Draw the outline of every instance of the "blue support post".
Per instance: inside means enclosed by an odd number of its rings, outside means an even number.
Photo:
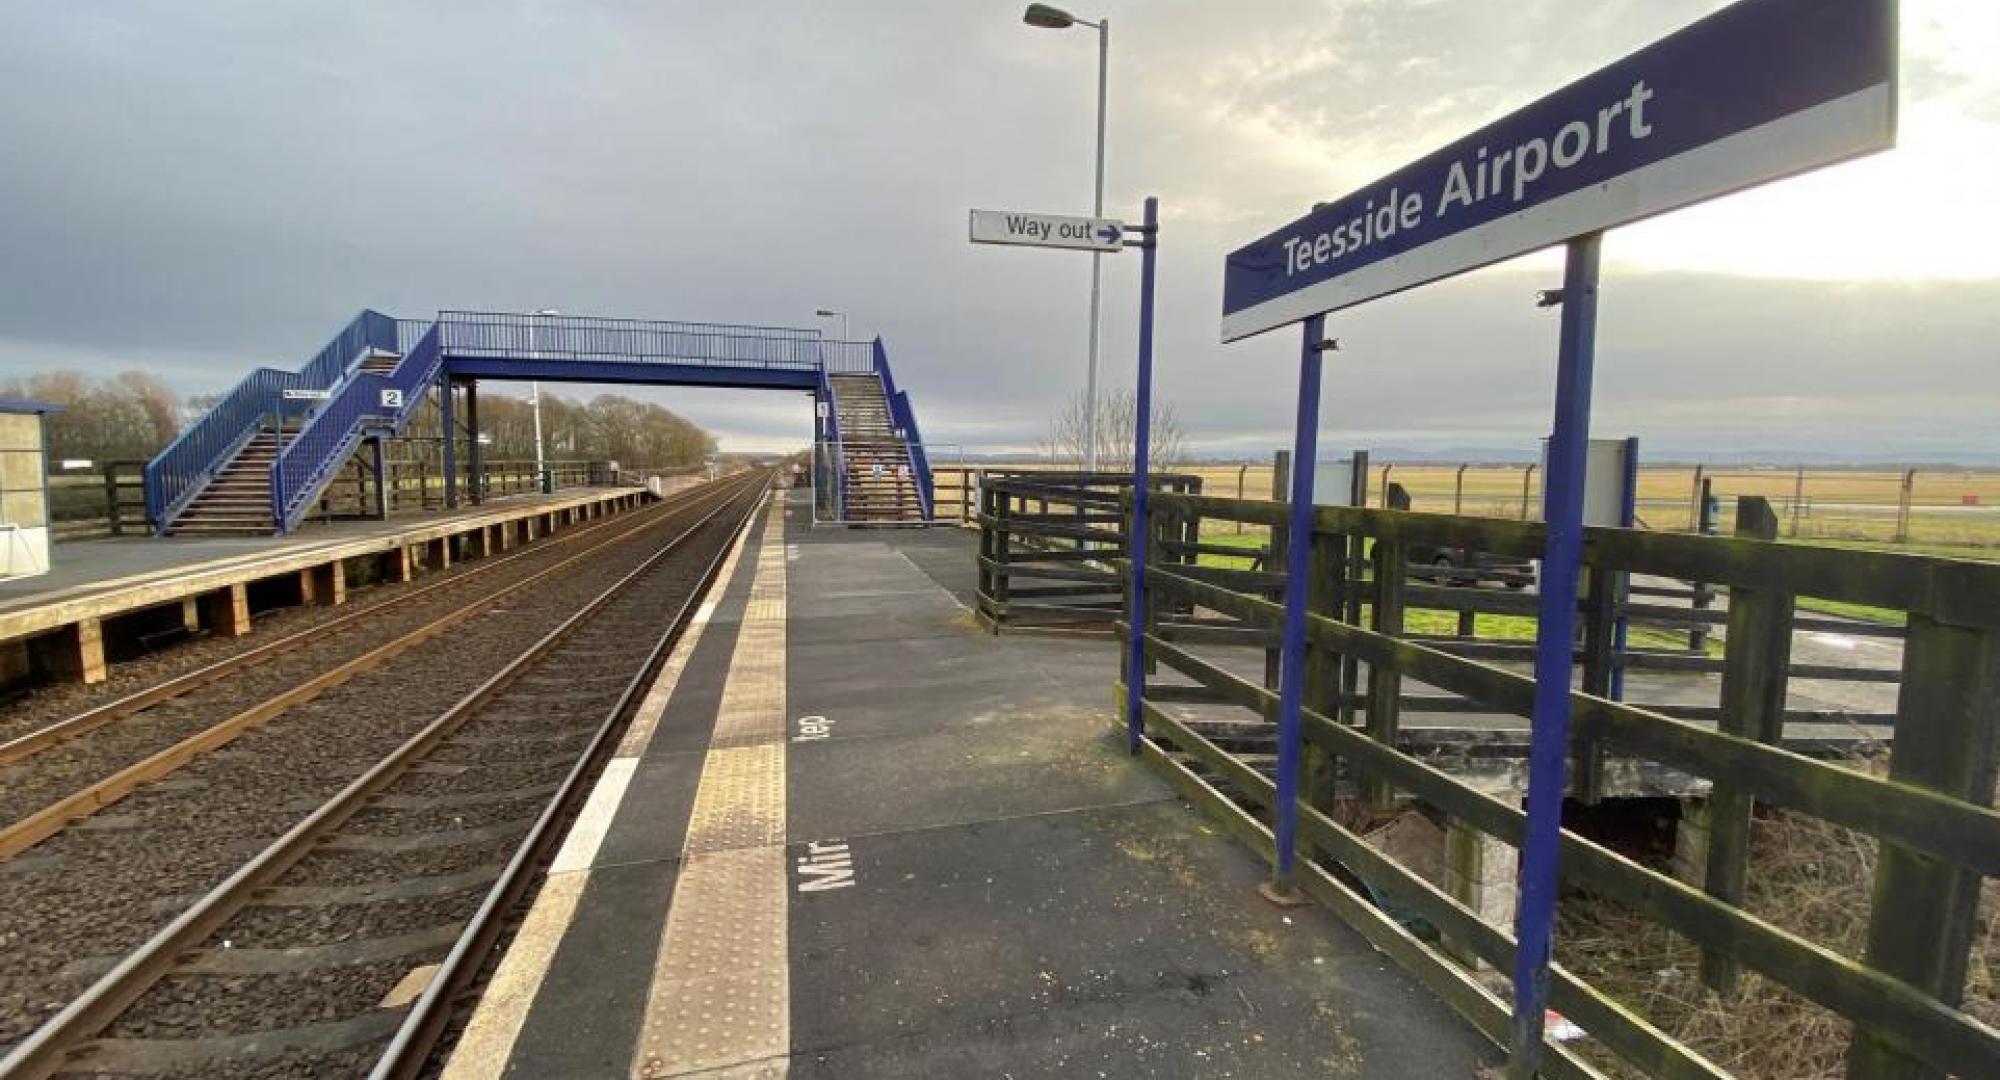
[[[440,426],[443,439],[441,452],[443,479],[443,505],[446,510],[457,508],[456,436],[451,377],[441,372],[438,383],[440,414]]]
[[[1540,1065],[1559,880],[1558,860],[1569,745],[1569,722],[1573,643],[1582,542],[1582,512],[1588,439],[1601,232],[1569,241],[1564,276],[1554,424],[1548,446],[1544,507],[1546,537],[1540,585],[1525,831],[1516,922],[1517,950],[1514,972],[1509,1076],[1515,1080],[1532,1079]]]
[[[1305,672],[1306,613],[1313,518],[1313,483],[1321,378],[1324,318],[1318,315],[1304,321],[1288,515],[1285,606],[1280,647],[1280,692],[1277,722],[1277,771],[1275,785],[1275,853],[1273,879],[1266,894],[1282,901],[1291,898],[1296,845],[1301,744],[1301,712]]]
[[[1609,697],[1615,701],[1622,701],[1624,697],[1625,667],[1624,660],[1627,651],[1629,632],[1629,621],[1622,609],[1629,599],[1629,574],[1620,572],[1617,576],[1615,603],[1620,610],[1614,619],[1613,644],[1614,660],[1610,674]],[[1629,529],[1635,527],[1638,478],[1638,438],[1634,436],[1626,439],[1624,444],[1623,471],[1619,528]]]
[[[1129,752],[1138,754],[1143,736],[1142,702],[1145,676],[1144,639],[1147,620],[1147,590],[1146,583],[1150,498],[1150,472],[1149,463],[1156,266],[1158,238],[1158,197],[1145,199],[1141,245],[1141,282],[1135,425],[1133,522],[1128,546],[1130,567],[1126,688],[1126,720]]]

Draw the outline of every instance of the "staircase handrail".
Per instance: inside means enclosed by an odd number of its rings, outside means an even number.
[[[284,390],[324,390],[338,382],[357,356],[385,334],[387,342],[394,344],[394,321],[372,310],[364,310],[297,373],[265,367],[252,371],[206,413],[182,430],[144,469],[146,512],[154,532],[162,532],[217,472],[261,429],[267,418],[274,422],[282,415]]]
[[[385,375],[355,369],[280,451],[270,467],[273,520],[281,533],[291,532],[371,427],[400,428],[419,403],[436,377],[443,360],[438,327],[434,324]],[[384,404],[384,391],[401,391],[401,406]]]
[[[881,337],[873,341],[873,366],[880,380],[889,409],[892,425],[904,438],[913,476],[916,480],[922,517],[926,522],[933,519],[932,476],[920,433],[907,394],[896,387],[893,373]]]

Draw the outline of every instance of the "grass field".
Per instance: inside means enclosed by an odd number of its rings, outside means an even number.
[[[1896,470],[1739,468],[1703,471],[1721,508],[1720,531],[1732,532],[1736,496],[1755,495],[1770,499],[1780,518],[1782,536],[1806,541],[1879,545],[1889,550],[2000,559],[2000,470],[1917,470],[1909,476],[1907,521],[1903,521],[1905,474]],[[1539,475],[1526,467],[1509,465],[1402,465],[1390,463],[1370,467],[1370,501],[1378,503],[1388,482],[1405,487],[1415,510],[1520,519],[1539,515]],[[1691,529],[1697,490],[1694,466],[1659,466],[1640,469],[1637,513],[1641,527],[1676,531]],[[1268,464],[1186,464],[1173,469],[1202,477],[1204,493],[1261,500],[1271,498],[1271,469]],[[953,477],[940,476],[939,502],[947,507],[958,498]],[[992,467],[1021,468],[1013,462]]]

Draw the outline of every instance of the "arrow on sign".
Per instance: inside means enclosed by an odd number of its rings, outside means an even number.
[[[1107,243],[1118,242],[1122,237],[1122,230],[1114,226],[1106,225],[1100,227],[1097,232],[1098,238]]]

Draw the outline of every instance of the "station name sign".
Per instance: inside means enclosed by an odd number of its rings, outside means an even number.
[[[1230,254],[1225,265],[1222,341],[1232,341],[1605,229],[1893,145],[1896,120],[1895,0],[1742,0],[1675,33]]]
[[[1122,220],[977,209],[970,211],[969,233],[972,243],[981,243],[1097,251],[1122,250],[1124,229]]]

